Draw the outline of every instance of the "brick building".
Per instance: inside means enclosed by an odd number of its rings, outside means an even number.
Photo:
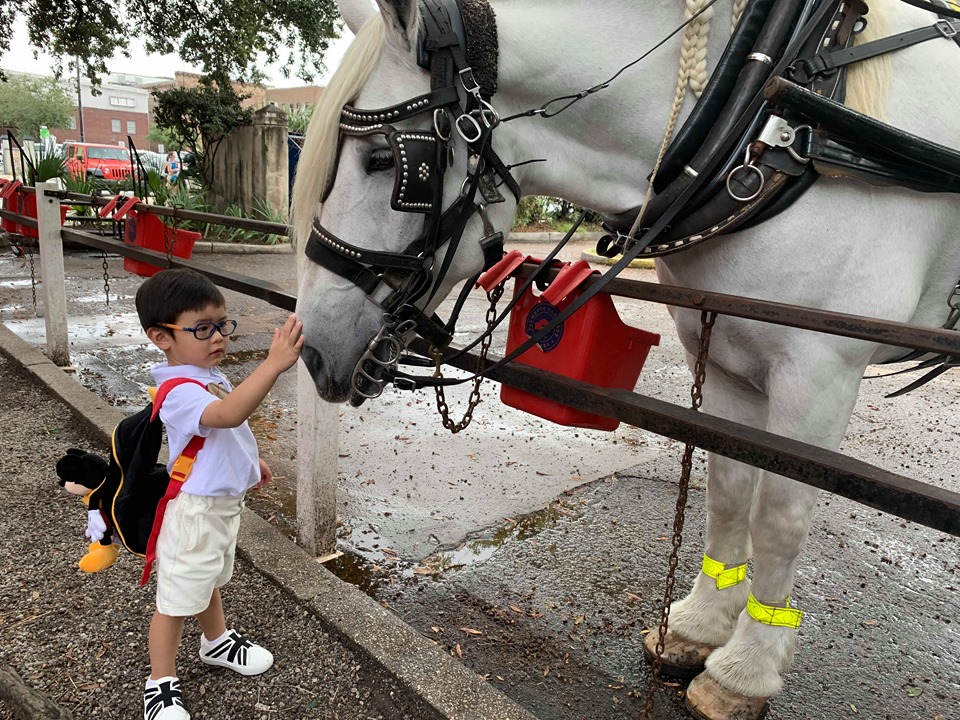
[[[302,86],[289,88],[266,88],[266,100],[288,112],[302,109],[316,104],[323,92],[324,88],[315,86]]]
[[[137,148],[147,148],[146,138],[151,126],[149,107],[150,90],[137,86],[146,81],[156,81],[160,78],[147,78],[130,76],[122,74],[111,74],[102,80],[99,95],[94,95],[89,81],[82,77],[80,81],[79,103],[69,128],[50,128],[60,143],[66,140],[80,141],[82,123],[83,141],[115,145],[127,145],[127,135],[131,138]],[[65,81],[72,94],[76,96],[76,81]]]

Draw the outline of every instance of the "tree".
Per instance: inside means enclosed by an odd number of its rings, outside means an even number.
[[[204,76],[197,86],[186,88],[182,87],[153,92],[156,102],[154,114],[156,125],[182,148],[191,148],[193,152],[191,172],[197,175],[208,186],[213,184],[214,159],[220,142],[234,128],[252,123],[252,112],[240,104],[249,95],[238,95],[227,77]]]
[[[178,151],[182,149],[181,145],[166,129],[155,126],[150,129],[146,136],[148,142],[156,143],[158,146],[162,145],[165,151]]]
[[[36,138],[42,125],[52,128],[67,128],[74,113],[74,102],[72,97],[64,87],[53,78],[16,75],[10,77],[7,82],[0,82],[0,126],[15,128],[23,135],[31,135]]]
[[[142,44],[149,53],[177,53],[185,62],[201,66],[206,74],[221,74],[229,78],[257,81],[262,79],[261,66],[282,62],[284,76],[296,75],[308,82],[324,70],[323,57],[331,39],[337,36],[338,12],[334,0],[283,0],[279,2],[264,0],[164,0],[155,3],[138,0],[74,0],[64,3],[30,0],[0,0],[0,58],[9,51],[14,17],[26,18],[30,44],[62,60],[56,69],[58,75],[64,70],[63,61],[72,70],[79,64],[82,72],[97,85],[99,76],[107,72],[106,63],[116,52],[127,53],[131,43]]]

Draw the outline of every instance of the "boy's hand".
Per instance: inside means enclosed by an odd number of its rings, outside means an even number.
[[[261,478],[257,485],[258,488],[266,485],[271,482],[273,478],[272,471],[263,459],[259,459],[260,474]]]
[[[294,365],[299,357],[304,340],[302,333],[302,323],[297,319],[295,314],[291,314],[281,328],[275,329],[274,337],[265,362],[270,364],[279,374],[285,371]]]

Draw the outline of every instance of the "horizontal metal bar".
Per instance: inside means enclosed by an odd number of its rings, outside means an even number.
[[[141,202],[134,205],[134,209],[138,212],[145,212],[160,216],[169,217],[181,220],[191,220],[216,225],[244,229],[262,233],[283,236],[289,236],[289,228],[286,224],[235,217],[159,205],[153,205]],[[112,196],[107,197],[93,196],[69,192],[61,191],[56,194],[63,200],[88,200],[92,206],[102,206],[107,204],[112,200]]]
[[[38,228],[38,223],[37,219],[30,216],[21,215],[6,210],[0,209],[0,218],[16,222],[25,226],[32,228]]]
[[[257,298],[276,306],[292,312],[296,305],[296,297],[287,293],[279,286],[273,283],[226,270],[206,263],[171,256],[169,260],[165,254],[149,250],[114,239],[92,235],[84,232],[63,228],[61,232],[63,238],[89,246],[163,268],[180,267],[192,269],[208,277],[219,286]]]
[[[925,328],[905,323],[774,302],[642,281],[616,278],[600,291],[613,295],[700,310],[713,311],[721,314],[858,339],[895,346],[960,357],[960,332],[936,328]],[[535,266],[526,262],[518,272],[519,277],[527,278]],[[548,277],[555,277],[558,270],[552,267]],[[598,278],[583,284],[584,291]]]
[[[601,388],[514,362],[491,372],[490,378],[520,390],[585,411],[616,419],[636,427],[669,437],[836,494],[878,510],[954,535],[960,535],[960,493],[928,485],[838,453],[624,390]],[[477,368],[478,356],[466,354],[452,360],[454,366],[472,372]],[[415,352],[428,357],[429,344],[419,338],[410,345]],[[488,365],[500,359],[489,355]],[[456,349],[444,351],[446,360]]]

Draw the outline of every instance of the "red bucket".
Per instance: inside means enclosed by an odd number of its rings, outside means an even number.
[[[171,244],[171,254],[181,259],[190,259],[196,241],[202,237],[198,232],[172,228],[166,225],[156,216],[150,213],[142,213],[130,212],[126,217],[125,224],[124,241],[131,245],[166,254],[168,240]],[[126,271],[148,278],[163,269],[164,267],[124,257],[123,266]]]
[[[12,181],[3,180],[0,184],[0,197],[3,209],[13,213],[19,213],[19,183]],[[0,228],[5,232],[13,234],[19,234],[19,225],[16,221],[3,218],[0,221]]]
[[[633,390],[651,347],[658,344],[661,336],[623,324],[609,294],[599,293],[538,343],[516,358],[518,362],[602,387]],[[554,317],[573,303],[580,294],[579,285],[594,273],[584,261],[564,264],[559,275],[542,295],[535,295],[532,286],[526,290],[511,312],[507,344],[507,354],[519,347]],[[500,396],[502,403],[562,425],[612,431],[619,426],[618,420],[579,410],[502,384]],[[512,252],[504,260],[519,267]],[[523,281],[516,279],[514,289],[515,294]],[[499,265],[488,272],[494,275]]]
[[[29,193],[21,192],[16,195],[19,199],[19,214],[27,216],[36,220],[38,216],[37,199],[37,193]],[[39,239],[39,233],[38,228],[30,227],[22,224],[18,224],[18,232],[25,237]],[[61,217],[60,221],[61,227],[64,223],[68,209],[66,205],[61,205],[60,210]]]

